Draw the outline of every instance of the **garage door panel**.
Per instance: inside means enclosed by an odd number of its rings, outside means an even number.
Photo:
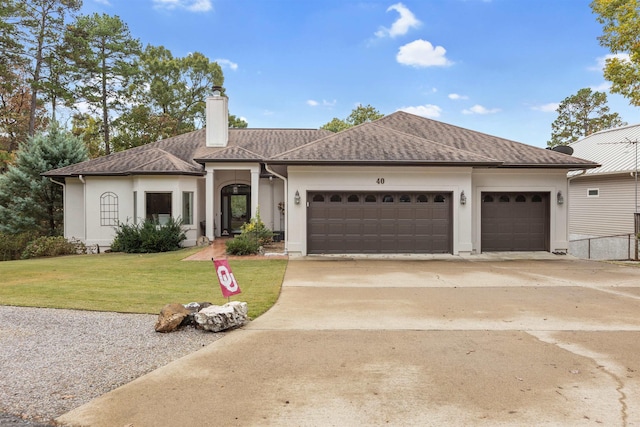
[[[481,194],[481,248],[483,252],[492,251],[530,251],[549,250],[549,193],[539,192],[516,193],[498,192],[487,192]]]
[[[452,253],[451,197],[449,193],[365,193],[315,192],[308,194],[307,199],[313,201],[309,204],[308,215],[308,253]],[[444,202],[435,203],[437,197]],[[313,200],[323,200],[317,203]]]

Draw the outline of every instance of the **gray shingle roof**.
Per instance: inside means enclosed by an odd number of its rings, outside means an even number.
[[[553,151],[494,136],[429,119],[420,117],[404,112],[397,112],[382,118],[375,122],[383,126],[388,126],[400,131],[442,144],[499,160],[504,167],[597,167],[596,163]]]
[[[204,129],[181,135],[48,172],[42,175],[53,177],[88,175],[128,175],[151,174],[204,175],[203,163],[210,161],[223,162],[251,161],[278,164],[340,164],[361,165],[384,164],[508,167],[549,167],[577,169],[596,167],[598,163],[466,129],[402,112],[396,112],[374,122],[363,124],[336,134],[325,130],[303,129],[229,129],[228,147],[206,147]]]
[[[501,164],[499,160],[465,150],[459,149],[380,125],[376,122],[361,125],[326,137],[275,156],[270,160],[274,163],[320,163],[377,164],[391,163],[416,164],[476,165],[497,166]]]

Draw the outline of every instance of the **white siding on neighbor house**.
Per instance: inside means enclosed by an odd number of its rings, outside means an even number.
[[[473,197],[471,201],[473,208],[473,222],[474,226],[473,237],[474,252],[481,252],[481,205],[480,201],[482,192],[511,192],[515,191],[530,192],[550,192],[550,233],[549,240],[551,252],[568,250],[568,188],[566,176],[568,171],[564,169],[555,170],[543,169],[473,169]],[[562,192],[564,203],[560,204],[556,203],[558,190]]]
[[[635,179],[629,173],[605,176],[584,176],[570,181],[570,196],[569,201],[570,223],[570,235],[575,239],[597,236],[609,236],[632,233],[634,232],[634,211],[636,187]],[[599,189],[599,197],[588,197],[586,192],[590,189]]]
[[[459,201],[461,190],[467,195],[471,195],[471,168],[387,167],[348,167],[288,166],[288,197],[285,203],[288,214],[287,249],[291,255],[307,255],[307,214],[306,201],[307,191],[351,191],[392,192],[396,191],[445,192],[453,192],[453,254],[472,252],[471,204],[460,205]],[[296,205],[294,199],[297,190],[300,196],[300,204]]]

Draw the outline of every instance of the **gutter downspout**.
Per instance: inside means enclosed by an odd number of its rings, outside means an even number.
[[[78,177],[81,182],[82,182],[83,186],[83,203],[82,207],[83,213],[83,227],[84,239],[85,245],[87,241],[87,229],[86,208],[86,182],[82,174],[81,173]],[[98,247],[98,251],[99,253],[99,249]]]
[[[285,254],[288,254],[288,242],[290,234],[288,228],[288,216],[289,208],[285,206],[284,230],[285,234],[285,246],[284,250]],[[282,175],[279,174],[272,170],[269,165],[265,163],[265,169],[270,173],[274,175],[283,180],[284,184],[284,189],[285,201],[288,197],[288,179]]]

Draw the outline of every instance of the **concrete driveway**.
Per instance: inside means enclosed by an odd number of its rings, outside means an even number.
[[[345,260],[309,258],[290,261],[279,301],[267,314],[207,347],[121,387],[57,419],[63,424],[101,426],[220,425],[336,426],[359,425],[640,425],[640,268],[565,258],[501,261],[473,258],[442,260]]]

